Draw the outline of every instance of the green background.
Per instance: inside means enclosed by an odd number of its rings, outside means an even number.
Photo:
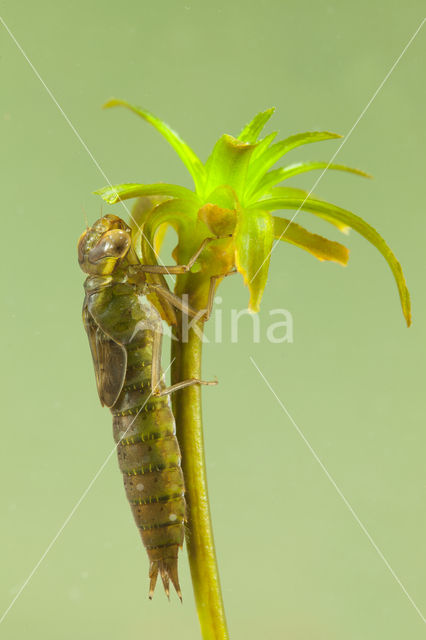
[[[426,219],[424,214],[426,26],[423,28],[339,154],[337,159],[375,174],[373,182],[343,174],[325,175],[315,192],[361,215],[382,233],[404,266],[413,301],[414,326],[406,330],[391,275],[382,257],[354,232],[348,240],[352,258],[347,268],[321,262],[285,243],[275,250],[260,319],[266,328],[270,309],[285,307],[294,317],[294,344],[286,344],[252,343],[249,318],[242,318],[239,343],[230,343],[230,308],[243,309],[249,298],[239,276],[222,284],[224,343],[205,345],[204,377],[219,376],[220,386],[204,392],[207,465],[218,560],[232,639],[416,640],[424,637],[425,624],[248,358],[253,357],[418,607],[426,611],[424,430],[426,302],[424,292]],[[316,128],[347,133],[424,17],[424,2],[335,1],[191,2],[1,2],[1,14],[110,180],[192,184],[173,152],[154,130],[124,110],[101,111],[102,102],[113,95],[141,104],[169,122],[204,160],[217,137],[224,132],[235,134],[258,111],[274,104],[278,109],[267,131],[279,129],[283,136]],[[107,183],[4,28],[0,28],[1,107],[0,112],[2,311],[0,318],[2,380],[0,478],[2,512],[0,605],[4,611],[112,449],[111,418],[98,402],[89,350],[80,315],[83,277],[76,262],[76,240],[85,226],[84,208],[91,223],[100,215],[100,200],[91,192]],[[147,600],[147,560],[127,505],[114,453],[3,623],[0,632],[4,639],[166,638],[196,640],[199,634],[185,552],[180,563],[185,605],[167,601],[159,588],[153,603]],[[290,158],[329,160],[339,143],[325,142],[295,151]],[[338,240],[337,231],[301,212],[297,220]],[[310,189],[319,173],[311,173],[294,182]]]

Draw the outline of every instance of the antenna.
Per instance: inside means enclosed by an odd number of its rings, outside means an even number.
[[[86,226],[86,230],[90,229],[89,228],[89,226],[87,214],[82,204],[81,207],[84,215]]]

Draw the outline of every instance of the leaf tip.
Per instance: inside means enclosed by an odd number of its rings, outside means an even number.
[[[410,295],[409,291],[407,287],[405,287],[405,298],[403,304],[403,311],[404,317],[406,321],[407,327],[408,328],[411,326],[412,322],[411,306]]]
[[[339,260],[335,261],[339,264],[345,268],[348,264],[350,256],[350,252],[348,248],[343,245],[342,246],[344,250],[341,255]]]
[[[248,309],[248,310],[250,314],[254,314],[259,312],[260,308],[260,301],[256,300],[253,301],[251,297],[249,302]]]
[[[114,98],[111,98],[105,102],[102,106],[102,109],[107,109],[112,107],[119,106],[122,104],[122,101],[118,99]]]
[[[114,204],[119,201],[120,197],[117,191],[108,186],[99,189],[93,192],[93,194],[101,196],[103,200],[109,204]]]

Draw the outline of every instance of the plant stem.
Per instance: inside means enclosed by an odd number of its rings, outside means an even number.
[[[185,496],[188,508],[188,518],[186,532],[186,540],[194,593],[202,634],[203,640],[229,640],[217,566],[207,488],[201,410],[201,386],[195,385],[183,389],[174,394],[173,405],[177,428],[177,435],[181,450],[186,490]],[[193,378],[201,378],[202,340],[194,330],[190,328],[187,342],[172,341],[172,382]],[[202,333],[202,323],[199,327]]]

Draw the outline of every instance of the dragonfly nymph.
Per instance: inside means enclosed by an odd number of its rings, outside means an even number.
[[[86,273],[83,321],[89,340],[95,371],[97,387],[101,403],[109,408],[113,416],[113,432],[127,497],[149,558],[150,598],[153,594],[159,572],[168,597],[170,580],[181,599],[181,591],[178,576],[178,550],[183,546],[186,514],[184,479],[181,467],[181,458],[169,394],[192,384],[217,384],[196,379],[184,380],[167,388],[162,378],[161,363],[162,322],[159,312],[147,297],[153,286],[157,296],[162,297],[185,314],[192,315],[196,314],[166,287],[148,284],[145,273],[186,273],[203,249],[203,244],[187,265],[168,267],[141,264],[132,246],[131,230],[125,222],[115,215],[104,215],[83,233],[78,241],[78,259],[82,270]],[[204,317],[210,314],[210,303]]]

